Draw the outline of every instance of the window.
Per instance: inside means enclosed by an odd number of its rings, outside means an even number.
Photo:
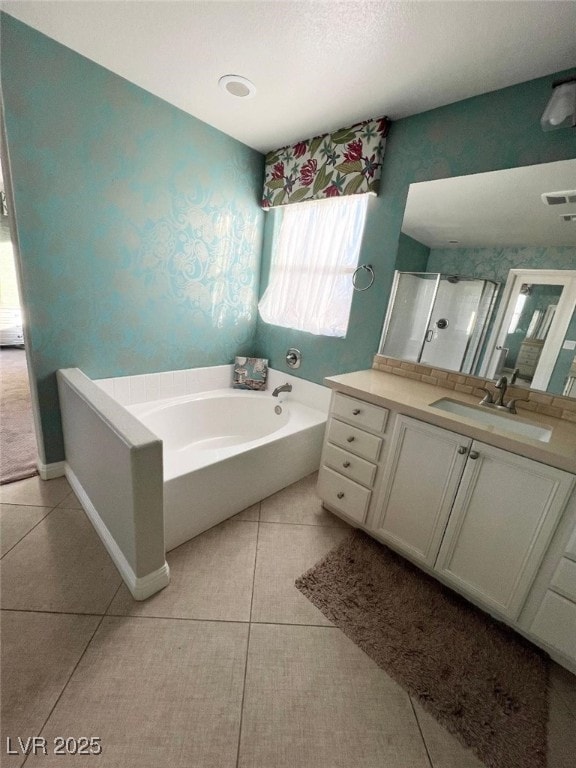
[[[260,315],[265,322],[319,335],[346,337],[353,291],[352,276],[357,266],[369,195],[352,195],[342,197],[298,203],[281,207],[278,211],[282,217],[280,228],[274,242],[269,283],[259,304]]]

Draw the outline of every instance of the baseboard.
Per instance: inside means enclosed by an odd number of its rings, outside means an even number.
[[[142,577],[137,577],[127,560],[73,471],[67,463],[63,462],[65,466],[65,474],[72,488],[76,494],[84,510],[121,575],[124,582],[130,591],[135,600],[144,600],[168,585],[170,580],[170,572],[166,560],[160,568]]]
[[[41,479],[45,480],[49,480],[64,476],[65,475],[66,463],[65,461],[56,462],[47,464],[43,464],[38,458],[37,465]]]

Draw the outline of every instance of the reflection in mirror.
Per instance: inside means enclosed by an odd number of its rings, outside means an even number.
[[[492,281],[435,273],[420,273],[396,272],[391,303],[380,352],[385,355],[469,374],[476,374],[498,285]]]
[[[405,280],[421,287],[412,293],[401,286],[397,275],[384,326],[380,354],[403,360],[418,361],[438,368],[493,378],[500,372],[516,377],[517,385],[573,396],[576,389],[576,302],[572,280],[576,278],[576,224],[568,214],[576,214],[576,202],[557,202],[561,197],[550,193],[576,189],[576,159],[559,162],[412,184],[409,191],[396,262],[398,272],[411,273]],[[466,285],[467,292],[457,287],[450,298],[461,313],[457,322],[438,314],[423,297],[441,295],[440,286],[450,291],[450,285]],[[475,279],[484,284],[474,323],[470,323],[469,305],[474,302]],[[453,330],[459,329],[451,343],[443,346],[447,351],[436,357],[435,343],[449,338]],[[522,282],[531,288],[524,299],[519,299]],[[568,287],[564,280],[553,282],[560,269],[568,278]],[[515,272],[532,273],[519,284]],[[459,278],[458,283],[448,283],[448,277]],[[397,339],[388,339],[393,328]]]

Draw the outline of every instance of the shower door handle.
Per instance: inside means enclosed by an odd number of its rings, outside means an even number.
[[[425,334],[424,341],[427,342],[431,342],[433,337],[433,333],[434,333],[433,329],[428,329]]]

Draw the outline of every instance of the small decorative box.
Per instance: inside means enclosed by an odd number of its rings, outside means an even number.
[[[233,388],[247,389],[252,390],[262,390],[266,389],[267,376],[268,370],[268,359],[245,357],[236,357],[235,360],[233,378]]]

